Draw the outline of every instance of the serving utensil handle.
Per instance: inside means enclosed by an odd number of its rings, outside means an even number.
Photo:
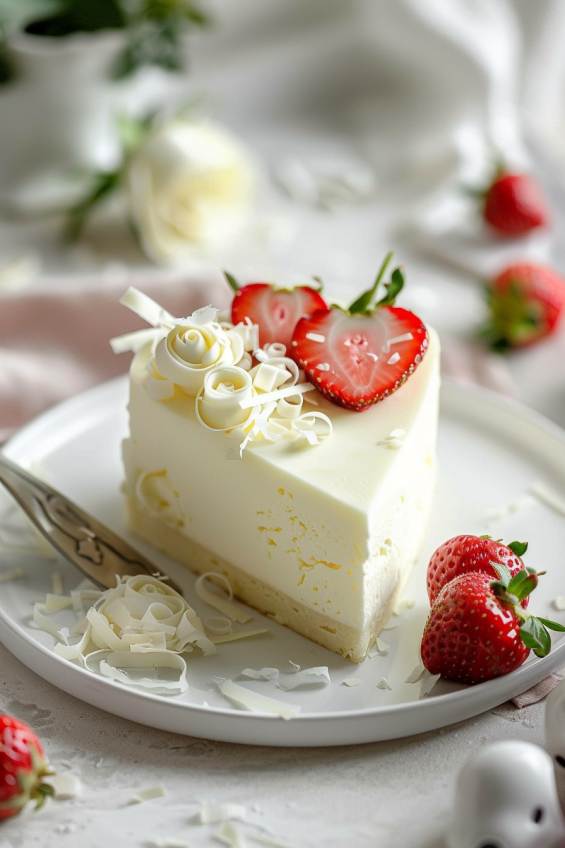
[[[38,530],[54,549],[96,583],[106,588],[116,586],[116,577],[144,574],[155,577],[165,577],[169,585],[181,592],[176,584],[160,572],[157,567],[120,537],[68,498],[0,453],[0,482],[11,494]]]

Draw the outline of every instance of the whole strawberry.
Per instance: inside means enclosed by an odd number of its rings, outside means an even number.
[[[50,774],[42,746],[35,734],[27,725],[15,718],[5,715],[0,715],[0,820],[16,815],[32,800],[36,802],[36,807],[41,807],[47,795],[53,794],[52,786],[43,782],[44,776]]]
[[[496,565],[501,579],[495,580],[483,572],[473,572],[457,577],[444,586],[433,605],[424,629],[421,646],[421,655],[424,666],[432,674],[441,674],[445,679],[468,684],[476,684],[510,672],[522,665],[532,649],[537,656],[547,656],[551,647],[551,639],[547,628],[565,632],[565,627],[543,618],[536,618],[524,609],[521,603],[537,585],[537,576],[524,570],[512,576],[505,566]]]
[[[483,337],[496,349],[501,350],[531,345],[555,332],[558,328],[565,310],[565,280],[556,272],[550,268],[529,263],[519,263],[511,266],[502,271],[487,287],[487,299],[490,312],[490,323],[482,332]]]
[[[434,603],[442,588],[455,578],[471,572],[482,572],[494,579],[498,579],[498,573],[491,563],[498,563],[506,566],[512,576],[526,568],[521,558],[527,550],[527,543],[515,542],[506,545],[487,536],[459,535],[446,541],[432,554],[427,571],[427,588],[430,604]],[[529,600],[527,596],[522,602],[522,606],[526,607]]]
[[[336,306],[319,310],[298,322],[293,334],[291,351],[294,358],[304,370],[307,378],[324,396],[337,405],[357,411],[362,411],[389,395],[401,386],[421,362],[427,350],[429,341],[426,327],[420,318],[410,311],[394,306],[395,300],[404,285],[404,276],[400,268],[394,270],[385,296],[377,300],[377,290],[392,256],[389,252],[382,265],[373,287],[365,292],[346,310]]]
[[[327,309],[327,305],[317,290],[311,287],[305,286],[286,289],[266,283],[252,283],[241,287],[232,275],[225,273],[226,278],[235,293],[232,305],[232,321],[235,325],[248,319],[259,326],[259,342],[261,346],[275,342],[283,343],[289,350],[293,332],[299,319],[312,313],[319,309]]]
[[[536,229],[547,225],[549,218],[547,204],[540,188],[530,175],[522,173],[513,173],[500,169],[484,195],[483,218],[498,236],[510,238],[522,237]]]

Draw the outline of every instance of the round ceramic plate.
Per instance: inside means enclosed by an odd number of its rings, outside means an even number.
[[[551,653],[544,659],[532,658],[512,674],[469,688],[440,681],[422,698],[421,683],[405,682],[418,663],[420,638],[429,607],[425,590],[425,567],[430,554],[443,540],[460,533],[489,534],[497,538],[529,540],[526,563],[548,570],[531,602],[533,612],[565,622],[565,613],[556,612],[551,601],[565,593],[561,554],[565,547],[565,432],[531,411],[486,392],[448,384],[443,387],[439,439],[439,476],[429,532],[405,596],[405,605],[382,635],[383,651],[356,666],[252,611],[255,626],[269,628],[266,636],[223,645],[214,657],[187,656],[189,690],[182,696],[163,698],[94,675],[52,653],[54,638],[36,628],[31,619],[32,605],[52,590],[52,571],[61,572],[66,592],[81,582],[81,576],[72,566],[28,554],[3,554],[0,570],[23,569],[25,577],[0,584],[0,641],[29,668],[65,691],[111,713],[152,726],[194,736],[234,742],[286,746],[326,746],[379,741],[432,730],[488,710],[532,686],[565,661],[565,638],[557,636]],[[56,407],[24,428],[4,449],[7,455],[41,476],[116,531],[128,537],[122,516],[120,442],[127,430],[126,404],[127,382],[123,377]],[[230,678],[249,689],[300,706],[300,715],[289,720],[239,709],[223,698],[214,681],[215,677]],[[302,667],[328,666],[332,683],[283,692],[274,681],[254,681],[238,677],[244,668],[276,667],[284,673],[293,671],[292,661]],[[131,537],[132,541],[183,586],[187,600],[205,617],[211,614],[194,595],[192,574]],[[7,494],[0,502],[0,529],[13,507]]]

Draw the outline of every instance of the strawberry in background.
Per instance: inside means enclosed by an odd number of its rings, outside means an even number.
[[[15,816],[31,801],[35,801],[36,808],[41,806],[47,796],[53,794],[53,787],[42,779],[52,773],[47,764],[42,745],[36,735],[27,725],[15,718],[2,714],[0,718],[0,820]]]
[[[482,203],[482,217],[493,232],[501,238],[518,238],[526,236],[534,230],[548,225],[550,216],[547,202],[539,185],[529,174],[512,172],[499,167],[493,180],[486,190],[479,193]]]
[[[497,275],[487,286],[487,301],[490,314],[489,322],[480,335],[495,349],[501,351],[511,348],[520,348],[535,344],[558,330],[565,310],[565,281],[561,275],[550,267],[524,262],[509,266]]]

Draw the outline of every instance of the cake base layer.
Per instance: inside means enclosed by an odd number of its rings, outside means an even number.
[[[150,515],[131,497],[126,497],[126,511],[128,527],[137,536],[198,574],[212,572],[219,573],[229,580],[235,596],[250,606],[285,626],[328,649],[356,663],[361,662],[392,614],[402,588],[400,582],[365,630],[361,632],[307,606],[252,576],[196,542],[158,518]],[[408,576],[411,566],[402,570]]]

